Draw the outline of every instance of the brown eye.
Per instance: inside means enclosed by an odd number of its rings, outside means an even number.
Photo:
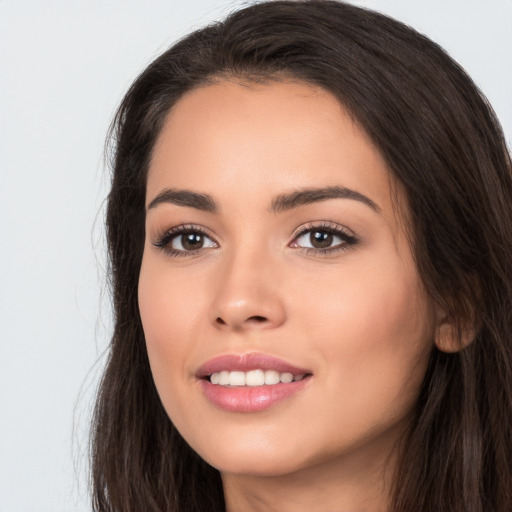
[[[299,236],[292,245],[296,247],[316,249],[320,251],[325,250],[344,245],[347,241],[342,233],[338,234],[325,229],[311,229],[304,232]]]
[[[329,226],[312,226],[304,228],[289,246],[303,250],[311,254],[315,253],[319,255],[333,253],[346,249],[358,243],[358,238],[350,231],[346,228],[337,225]]]
[[[175,235],[170,242],[170,249],[179,252],[183,252],[192,251],[209,247],[215,247],[216,245],[210,238],[200,232],[188,231]]]
[[[321,249],[330,247],[332,245],[334,236],[333,234],[325,231],[311,231],[309,237],[311,246],[315,248]]]
[[[202,247],[204,242],[203,235],[196,233],[185,233],[176,238],[173,242],[172,247],[178,249],[190,250],[194,250]],[[175,247],[175,242],[179,241],[177,245],[181,244],[181,247]]]

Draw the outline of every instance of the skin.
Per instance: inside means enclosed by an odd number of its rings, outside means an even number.
[[[147,182],[147,206],[165,189],[182,189],[209,194],[219,206],[217,214],[166,202],[147,209],[145,246],[139,285],[139,304],[153,377],[166,411],[187,442],[222,474],[228,511],[324,511],[376,512],[388,510],[388,493],[396,456],[396,447],[415,403],[434,341],[435,316],[413,260],[399,211],[407,211],[405,198],[372,142],[330,93],[310,85],[288,81],[248,84],[225,80],[188,92],[171,110],[154,149]],[[251,352],[270,354],[313,373],[307,386],[299,393],[258,413],[230,413],[211,404],[203,394],[195,373],[200,365],[216,356]],[[376,209],[357,199],[332,198],[273,213],[268,207],[276,195],[299,189],[328,186],[348,187],[375,202]],[[168,251],[154,245],[167,230],[181,224],[197,225],[209,233],[200,251],[172,257]],[[355,234],[359,242],[350,245],[335,237],[331,245],[342,249],[332,253],[307,252],[309,234],[296,239],[301,227],[327,222]],[[403,207],[392,204],[392,187]]]

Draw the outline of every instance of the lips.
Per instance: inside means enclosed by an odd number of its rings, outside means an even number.
[[[235,412],[256,412],[264,410],[285,399],[294,396],[307,386],[313,373],[309,370],[297,367],[281,359],[269,355],[253,353],[239,355],[235,354],[223,355],[206,362],[196,371],[196,376],[200,381],[201,389],[208,400],[214,405],[228,411]]]

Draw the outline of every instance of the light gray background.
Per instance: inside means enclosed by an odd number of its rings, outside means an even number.
[[[0,348],[0,512],[79,512],[91,510],[87,495],[87,429],[92,399],[110,329],[109,299],[100,293],[104,285],[104,247],[102,225],[102,203],[107,191],[108,178],[102,159],[104,137],[112,115],[125,90],[146,64],[176,39],[243,4],[239,1],[201,0],[178,1],[92,0],[0,0],[0,321],[2,336]],[[504,126],[510,148],[512,132],[512,0],[352,0],[356,4],[371,7],[403,20],[440,43],[468,70],[494,106]]]

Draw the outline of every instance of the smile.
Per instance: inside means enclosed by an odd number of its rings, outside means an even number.
[[[306,387],[312,376],[312,372],[292,365],[278,358],[262,354],[250,353],[241,355],[230,354],[218,357],[209,361],[200,367],[196,374],[203,394],[212,405],[231,412],[255,412],[262,411],[286,399],[294,396]]]

